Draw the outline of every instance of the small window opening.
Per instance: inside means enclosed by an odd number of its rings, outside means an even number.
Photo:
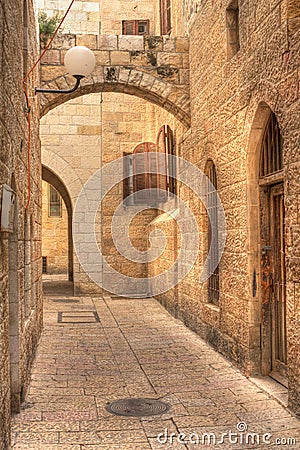
[[[48,213],[49,217],[61,217],[62,213],[62,199],[60,195],[56,189],[51,185],[49,183],[48,200],[49,200],[48,207]]]
[[[127,21],[122,21],[122,34],[125,35],[149,35],[149,20],[125,20]]]
[[[226,17],[227,39],[227,53],[228,59],[232,58],[240,49],[239,28],[239,9],[237,0],[235,0],[230,4],[226,10]]]

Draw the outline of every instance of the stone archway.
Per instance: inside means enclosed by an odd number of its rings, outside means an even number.
[[[87,45],[94,51],[97,61],[96,68],[90,77],[82,80],[80,89],[69,95],[49,94],[42,94],[40,99],[41,105],[41,115],[45,115],[48,111],[69,100],[86,94],[104,92],[114,92],[130,94],[144,99],[165,109],[183,123],[186,127],[190,127],[190,107],[188,74],[189,70],[188,43],[188,37],[177,37],[164,40],[162,36],[130,36],[100,35],[98,39],[93,35],[70,35],[64,34],[57,37],[51,48],[51,57],[47,58],[47,52],[42,61],[42,87],[46,89],[70,89],[74,84],[74,78],[67,75],[63,63],[64,54],[67,50],[75,45]]]
[[[42,179],[53,186],[57,190],[61,196],[65,204],[67,210],[68,218],[68,279],[73,282],[74,277],[73,260],[73,243],[72,220],[72,211],[73,209],[71,199],[68,190],[63,182],[52,170],[47,167],[43,165],[42,168]]]

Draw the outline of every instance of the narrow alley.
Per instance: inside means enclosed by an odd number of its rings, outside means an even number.
[[[219,449],[271,448],[299,448],[300,437],[299,420],[294,417],[273,398],[250,381],[221,356],[179,321],[175,319],[154,299],[130,299],[106,297],[76,297],[69,295],[67,282],[46,283],[44,327],[32,373],[29,391],[22,411],[13,418],[12,449],[65,449],[80,450],[87,449],[112,450],[200,449],[211,448]],[[108,403],[123,398],[145,398],[158,399],[170,405],[170,410],[163,415],[144,417],[124,417],[110,414],[105,408]],[[239,444],[222,440],[222,434],[231,431],[242,439]],[[246,432],[257,434],[253,441],[245,442]],[[182,437],[179,433],[185,433],[185,443],[181,442]],[[264,444],[262,438],[270,432]],[[278,439],[282,440],[283,445],[278,445]],[[293,444],[292,437],[298,444]]]
[[[273,449],[300,449],[300,0],[0,0],[0,390],[0,450],[140,450]]]

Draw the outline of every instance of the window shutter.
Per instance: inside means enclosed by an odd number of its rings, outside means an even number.
[[[134,204],[148,204],[155,206],[158,202],[162,202],[168,200],[168,190],[173,189],[172,192],[174,192],[174,182],[172,177],[175,173],[173,166],[173,160],[169,161],[168,156],[173,154],[174,147],[173,140],[173,133],[170,127],[163,125],[158,132],[156,143],[150,142],[144,142],[137,145],[132,154],[131,166],[128,162],[124,163],[123,170],[124,171],[123,192],[124,199],[134,191],[135,195]],[[158,195],[156,188],[162,191]],[[158,158],[160,153],[162,157]],[[128,155],[126,152],[124,156]]]
[[[171,4],[170,0],[160,0],[160,15],[161,31],[161,35],[169,35],[171,31]]]
[[[140,144],[136,147],[134,151],[134,155],[143,154],[143,157],[134,157],[133,162],[133,183],[134,191],[136,194],[136,199],[135,203],[140,204],[144,204],[148,202],[150,197],[150,193],[142,190],[150,188],[150,178],[151,174],[149,172],[150,164],[148,152],[149,152],[149,148],[153,148],[153,143],[146,142]],[[141,172],[143,173],[136,173]]]
[[[123,177],[124,175],[123,182],[123,200],[126,200],[127,197],[131,194],[130,189],[130,159],[125,157],[131,155],[128,153],[124,152],[123,155],[124,158],[123,163]],[[126,205],[128,203],[125,201]]]
[[[136,34],[135,31],[135,21],[133,20],[127,20],[122,22],[122,34],[125,35],[132,35]]]
[[[122,21],[122,34],[125,35],[148,35],[149,33],[149,20],[124,20],[126,21]]]
[[[157,145],[156,143],[158,153],[162,153],[164,156],[163,160],[164,161],[160,160],[160,167],[157,167],[157,171],[159,168],[161,173],[158,177],[158,188],[164,191],[164,194],[161,194],[162,201],[166,200],[167,196],[167,156],[166,139],[167,135],[166,134],[166,127],[164,124],[160,129],[157,136]]]
[[[172,129],[167,124],[167,130],[166,145],[167,149],[166,149],[168,157],[167,160],[167,187],[170,193],[175,193],[176,186],[175,188],[176,173],[176,169],[174,155],[174,137]]]

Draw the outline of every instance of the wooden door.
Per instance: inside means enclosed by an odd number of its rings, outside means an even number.
[[[285,266],[284,243],[284,202],[283,183],[270,188],[270,232],[272,252],[271,253],[272,258],[271,260],[273,275],[273,282],[271,310],[271,371],[270,375],[282,383],[286,385],[287,368],[286,370],[287,358],[287,344],[286,321],[286,306],[285,283]]]
[[[261,197],[261,247],[262,251],[261,268],[262,317],[262,374],[269,375],[281,383],[287,386],[287,347],[286,314],[285,276],[284,233],[284,203],[283,182],[272,186],[264,187]]]

